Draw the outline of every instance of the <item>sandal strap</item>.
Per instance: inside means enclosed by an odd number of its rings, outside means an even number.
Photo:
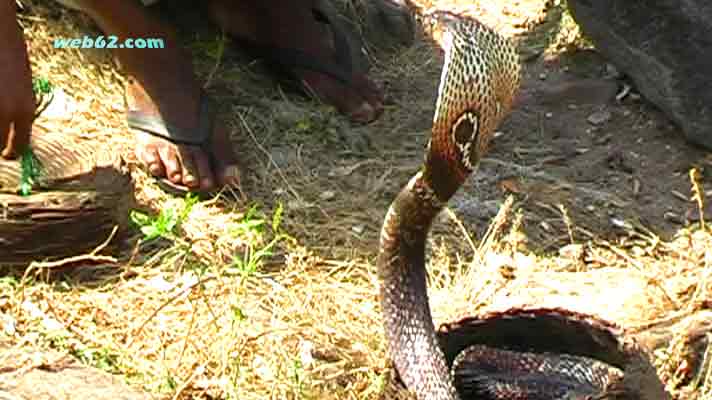
[[[141,111],[135,110],[129,110],[127,113],[127,121],[130,128],[142,131],[152,135],[161,137],[175,144],[191,145],[205,147],[209,145],[213,132],[214,115],[212,111],[212,105],[209,97],[201,90],[199,118],[199,124],[197,130],[180,128],[172,124],[168,123],[160,116],[147,115]]]

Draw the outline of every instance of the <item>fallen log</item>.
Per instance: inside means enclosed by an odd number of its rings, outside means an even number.
[[[49,133],[33,136],[32,149],[36,158],[41,164],[41,173],[27,197],[19,194],[22,173],[20,160],[0,160],[0,267],[26,265],[33,261],[50,260],[81,254],[92,250],[106,240],[117,227],[110,246],[120,243],[125,237],[129,226],[128,214],[135,201],[133,184],[121,157],[88,141],[82,141],[59,134]]]

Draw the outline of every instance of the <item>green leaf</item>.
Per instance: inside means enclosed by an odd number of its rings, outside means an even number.
[[[53,86],[47,79],[39,77],[41,78],[34,78],[32,83],[33,87],[33,92],[37,95],[48,94],[53,91]]]
[[[147,241],[153,240],[161,235],[161,233],[155,226],[151,225],[146,225],[148,226],[144,226],[140,229],[144,236],[144,239]]]
[[[19,193],[23,196],[30,196],[32,188],[39,178],[42,172],[42,165],[29,146],[22,154],[20,164],[21,168],[20,187]]]
[[[282,203],[280,202],[277,207],[273,214],[272,221],[272,228],[273,232],[277,233],[281,223],[284,209]]]
[[[247,319],[247,317],[243,310],[238,307],[234,306],[232,307],[233,315],[233,322],[241,322]]]
[[[149,217],[145,214],[141,212],[134,210],[133,209],[130,213],[130,218],[131,222],[140,227],[146,225],[150,223],[150,221]]]

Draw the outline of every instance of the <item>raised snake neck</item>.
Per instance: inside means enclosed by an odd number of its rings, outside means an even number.
[[[427,20],[434,38],[442,47],[446,55],[440,81],[429,149],[424,166],[401,191],[388,210],[381,233],[378,266],[381,283],[380,290],[385,329],[390,351],[397,369],[406,386],[421,399],[445,400],[458,398],[444,355],[438,344],[428,302],[425,263],[425,243],[431,223],[446,203],[478,165],[481,154],[494,130],[510,107],[519,84],[519,66],[515,50],[509,42],[473,19],[461,18],[448,13],[434,13]]]
[[[397,370],[406,387],[421,400],[454,400],[460,398],[455,385],[456,380],[461,393],[478,399],[527,400],[580,398],[568,396],[568,388],[574,386],[586,393],[596,393],[585,386],[604,386],[608,383],[587,379],[578,383],[578,375],[568,377],[564,374],[552,377],[542,376],[553,372],[566,370],[567,366],[586,365],[586,371],[603,371],[595,376],[605,380],[613,372],[604,365],[579,357],[526,353],[515,353],[504,350],[475,347],[467,349],[455,360],[456,369],[451,370],[439,345],[428,302],[425,263],[425,244],[432,221],[469,175],[475,170],[492,134],[511,107],[520,83],[520,67],[515,49],[508,41],[475,20],[439,11],[426,18],[434,38],[445,51],[445,59],[440,82],[430,141],[424,166],[401,191],[388,209],[381,232],[378,269],[381,280],[380,295],[389,350]],[[539,374],[529,374],[516,381],[508,375],[513,365],[541,369]]]

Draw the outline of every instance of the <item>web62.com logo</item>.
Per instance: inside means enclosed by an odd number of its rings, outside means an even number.
[[[93,48],[98,49],[121,49],[125,48],[130,49],[161,49],[165,47],[164,39],[160,38],[127,38],[122,41],[116,36],[110,36],[106,37],[102,36],[92,37],[86,35],[82,38],[58,38],[54,40],[54,47],[65,49]]]

